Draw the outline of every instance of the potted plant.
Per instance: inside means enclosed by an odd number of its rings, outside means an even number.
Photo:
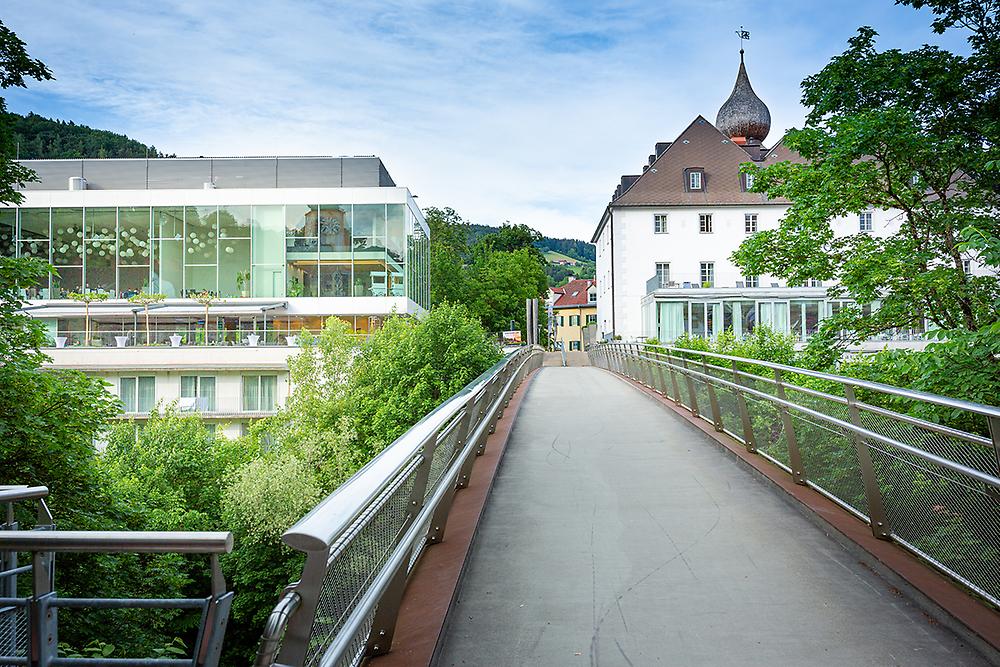
[[[287,288],[287,297],[299,297],[303,295],[304,291],[304,285],[299,281],[297,277],[293,277]]]
[[[293,347],[297,345],[297,340],[298,336],[290,334],[286,336],[286,342],[289,347]]]
[[[63,336],[54,336],[55,346],[58,348],[65,348],[68,338],[69,337]]]
[[[171,347],[180,347],[183,339],[179,334],[172,334],[169,338]]]
[[[250,333],[247,338],[249,346],[254,347],[258,346],[260,338],[259,334],[254,333]]]
[[[206,290],[192,294],[192,297],[195,301],[204,306],[205,310],[205,314],[203,344],[207,344],[209,336],[209,307],[218,301],[216,295]]]
[[[249,271],[242,271],[236,273],[236,283],[241,297],[246,298],[250,296],[250,277],[251,275]]]
[[[67,296],[73,300],[85,304],[85,327],[84,346],[90,346],[90,324],[89,307],[92,302],[101,302],[107,300],[109,296],[107,293],[95,292],[86,292],[80,293],[72,292]]]
[[[123,348],[127,346],[128,339],[128,335],[115,335],[116,346],[119,348]]]
[[[128,298],[129,302],[143,306],[144,310],[145,322],[146,344],[147,346],[151,344],[149,309],[150,306],[164,300],[167,297],[163,294],[157,293],[148,293],[144,291],[138,293]]]

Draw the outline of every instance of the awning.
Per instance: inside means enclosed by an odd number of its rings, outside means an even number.
[[[286,306],[287,301],[273,301],[253,303],[228,303],[223,301],[210,306],[209,313],[213,316],[228,316],[255,315]],[[22,311],[34,318],[81,318],[86,316],[86,308],[77,302],[26,306]],[[193,317],[204,316],[205,308],[200,304],[186,299],[179,303],[161,303],[151,305],[149,309],[151,318],[170,317]],[[144,316],[144,307],[128,303],[124,304],[118,303],[113,304],[102,303],[90,305],[90,317],[95,320],[106,319],[130,319],[134,316]]]

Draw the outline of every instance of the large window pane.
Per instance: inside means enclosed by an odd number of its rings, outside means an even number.
[[[121,377],[119,383],[119,395],[123,405],[123,411],[127,413],[132,413],[137,411],[136,388],[137,378],[133,377]]]
[[[359,259],[356,252],[354,266],[354,296],[386,296],[388,292],[388,273],[386,263],[382,260],[363,258]]]
[[[318,224],[319,220],[319,207],[314,205],[285,205],[285,237],[290,238],[318,238],[319,234]]]
[[[219,262],[219,293],[224,298],[250,296],[250,282],[249,278],[250,266],[250,247],[251,241],[247,239],[234,239],[224,236],[220,241]],[[239,276],[243,276],[242,281]]]
[[[197,396],[197,376],[181,376],[180,380],[181,382],[181,392],[180,394],[181,398],[193,398]]]
[[[216,294],[218,290],[217,279],[217,266],[193,266],[189,265],[185,267],[185,272],[184,276],[185,280],[185,294],[189,296],[193,294],[206,291],[211,293]]]
[[[138,389],[137,404],[139,412],[149,412],[155,407],[155,378],[151,376],[138,377]]]
[[[149,266],[123,266],[118,268],[119,293],[122,298],[128,298],[142,291],[150,292],[149,275]]]
[[[243,377],[243,411],[258,411],[260,406],[259,395],[259,388],[260,376],[250,375]]]
[[[21,222],[19,239],[24,240],[49,239],[49,208],[22,208],[20,211],[20,216]],[[63,209],[63,211],[75,211],[79,214],[78,219],[77,229],[80,233],[80,237],[82,240],[82,229],[79,224],[82,220],[82,209]]]
[[[217,250],[216,207],[185,207],[185,260],[186,264],[214,265],[218,263]],[[212,292],[216,289],[213,282]]]
[[[351,205],[322,205],[320,209],[320,246],[321,252],[332,252],[349,253],[352,247],[352,228]],[[342,258],[344,255],[339,255],[335,258]]]
[[[55,273],[52,277],[52,292],[53,298],[63,299],[68,298],[68,294],[72,292],[83,292],[83,269],[80,267],[55,267]]]
[[[220,238],[250,238],[251,234],[251,206],[220,206],[218,215],[219,221],[219,234]]]
[[[286,273],[288,283],[286,289],[286,296],[293,297],[312,297],[319,296],[319,266],[316,260],[307,261],[301,260],[287,262]]]
[[[276,408],[276,376],[260,376],[260,410],[265,411],[274,411]]]
[[[252,257],[253,261],[252,278],[252,296],[263,297],[271,297],[284,296],[284,206],[275,206],[254,206],[252,223],[253,237]]]
[[[389,204],[387,207],[387,243],[386,245],[390,262],[394,262],[401,265],[405,260],[406,240],[405,217],[405,206],[401,204]]]
[[[183,240],[184,232],[183,208],[178,206],[176,207],[157,207],[153,208],[152,219],[154,238],[161,239]]]
[[[198,396],[202,399],[203,405],[203,409],[207,411],[212,411],[216,410],[215,399],[216,394],[215,389],[215,377],[207,376],[199,377],[198,388]]]
[[[85,237],[88,239],[114,239],[117,233],[117,216],[116,209],[112,207],[98,208],[85,208]]]
[[[352,289],[351,284],[352,270],[351,263],[348,261],[339,263],[323,262],[320,266],[320,296],[327,297],[340,297],[351,296]]]
[[[0,256],[13,257],[15,253],[16,218],[17,213],[17,209],[0,209]]]
[[[124,266],[148,266],[150,259],[150,245],[149,241],[150,221],[150,207],[124,207],[119,209],[119,231],[118,264]]]
[[[183,242],[180,238],[176,240],[159,240],[154,242],[152,272],[152,287],[155,292],[161,293],[171,298],[182,297],[183,283]]]
[[[84,268],[86,289],[90,291],[104,292],[116,296],[116,242],[113,238],[106,240],[88,240],[85,245],[86,251]]]
[[[62,209],[58,208],[53,210],[52,219],[53,236],[54,240],[53,249],[53,264],[59,266],[79,266],[83,264],[84,240],[82,209]]]

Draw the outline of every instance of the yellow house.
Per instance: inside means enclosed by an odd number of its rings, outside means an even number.
[[[554,328],[554,343],[557,348],[561,345],[567,351],[584,350],[584,328],[589,324],[597,324],[597,298],[596,281],[592,279],[575,279],[565,285],[550,289]]]

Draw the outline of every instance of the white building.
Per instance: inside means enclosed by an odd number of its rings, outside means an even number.
[[[829,298],[823,284],[793,287],[771,276],[744,276],[728,258],[748,236],[760,230],[777,228],[790,203],[785,200],[768,200],[764,195],[748,191],[747,178],[739,173],[740,165],[749,161],[763,165],[802,159],[779,142],[768,150],[762,144],[770,128],[770,114],[751,87],[742,59],[733,93],[720,110],[716,126],[700,115],[672,142],[657,143],[641,174],[623,176],[595,231],[599,337],[619,336],[626,341],[652,337],[667,343],[684,333],[712,337],[727,329],[744,334],[760,323],[794,335],[800,342],[816,331],[820,320],[837,311],[843,302]],[[831,221],[837,236],[862,233],[883,236],[895,233],[903,218],[898,210],[873,210]],[[918,337],[923,329],[888,333],[882,340],[866,342],[866,347],[883,347],[887,341],[905,345]]]
[[[53,367],[80,369],[106,379],[130,416],[141,419],[156,405],[178,401],[182,409],[201,412],[211,424],[228,424],[227,433],[237,434],[249,420],[276,411],[288,394],[287,356],[295,352],[295,338],[305,330],[318,331],[329,316],[341,317],[358,336],[368,334],[389,314],[419,315],[429,307],[429,229],[408,188],[397,186],[377,157],[339,158],[230,158],[24,161],[40,178],[24,188],[21,206],[0,208],[0,254],[38,257],[51,263],[56,271],[46,283],[26,293],[26,311],[48,327]],[[73,292],[102,292],[111,298],[90,306],[89,331],[85,324],[87,308],[67,297]],[[148,336],[144,308],[127,300],[140,292],[161,294],[166,298],[150,307]],[[213,297],[206,324],[205,306],[192,297],[206,292]]]

